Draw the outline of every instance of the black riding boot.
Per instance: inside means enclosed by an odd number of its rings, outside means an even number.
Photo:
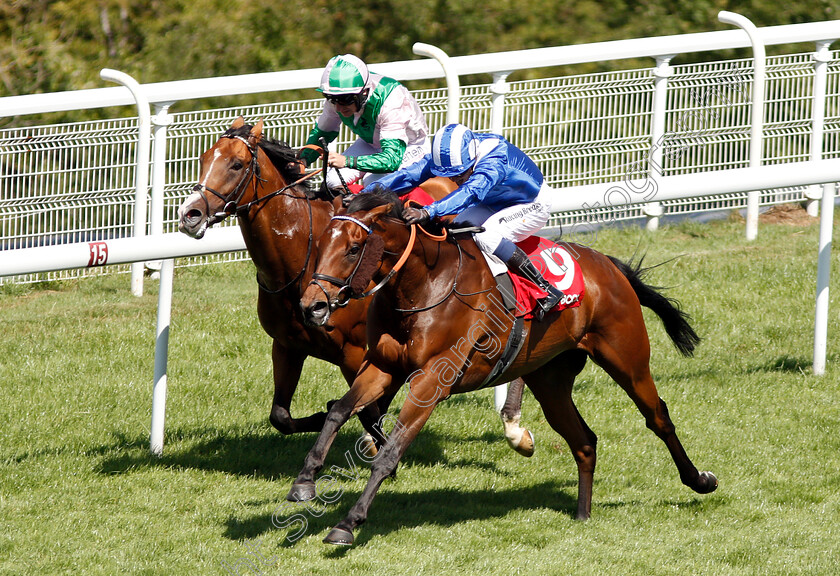
[[[541,289],[547,293],[546,297],[538,301],[539,308],[536,312],[538,320],[542,320],[545,313],[549,311],[556,306],[565,295],[564,293],[547,281],[537,269],[521,248],[517,247],[510,259],[506,262],[508,266],[524,277],[532,281]]]

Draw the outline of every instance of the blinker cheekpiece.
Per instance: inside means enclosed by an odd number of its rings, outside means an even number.
[[[354,295],[359,295],[364,293],[374,274],[378,270],[384,250],[384,241],[380,235],[376,234],[371,234],[367,238],[358,268],[352,278],[350,284],[351,293]]]

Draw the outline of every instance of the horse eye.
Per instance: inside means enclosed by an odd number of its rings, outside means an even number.
[[[352,244],[348,250],[348,254],[351,256],[355,256],[356,255],[360,252],[361,248],[362,247],[358,244]]]
[[[243,164],[242,163],[237,161],[233,164],[232,168],[234,171],[238,171],[242,169],[243,168]]]

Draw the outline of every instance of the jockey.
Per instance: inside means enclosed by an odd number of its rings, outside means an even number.
[[[343,123],[359,138],[341,154],[329,153],[328,165],[336,169],[327,173],[327,187],[332,190],[343,188],[342,181],[338,174],[339,168],[344,182],[348,184],[361,180],[365,185],[388,173],[415,162],[429,152],[428,128],[422,111],[413,97],[405,87],[395,80],[369,71],[365,63],[354,55],[347,54],[331,58],[324,71],[318,91],[322,92],[325,98],[322,111],[306,143],[317,144],[322,136],[328,144],[337,137]],[[317,159],[317,152],[307,148],[301,155],[307,165]]]
[[[408,224],[423,224],[436,217],[457,214],[455,222],[483,227],[485,231],[474,234],[475,242],[482,251],[506,263],[509,268],[535,283],[547,296],[539,301],[542,315],[558,304],[565,295],[544,278],[521,248],[514,243],[525,239],[545,226],[550,215],[551,191],[537,165],[520,150],[498,134],[475,134],[462,124],[448,124],[435,134],[432,141],[432,151],[417,162],[383,178],[361,192],[371,191],[372,186],[383,186],[398,193],[412,188],[433,176],[447,177],[460,187],[443,198],[423,208],[407,206],[403,215]]]

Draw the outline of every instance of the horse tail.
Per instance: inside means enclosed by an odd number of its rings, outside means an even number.
[[[627,279],[637,296],[641,305],[650,309],[661,319],[668,335],[681,354],[687,357],[692,356],[695,348],[701,339],[690,325],[691,316],[680,309],[679,303],[675,300],[664,295],[660,292],[663,288],[646,284],[643,280],[646,273],[654,267],[642,267],[643,256],[637,262],[631,261],[626,263],[613,257],[607,256]]]

